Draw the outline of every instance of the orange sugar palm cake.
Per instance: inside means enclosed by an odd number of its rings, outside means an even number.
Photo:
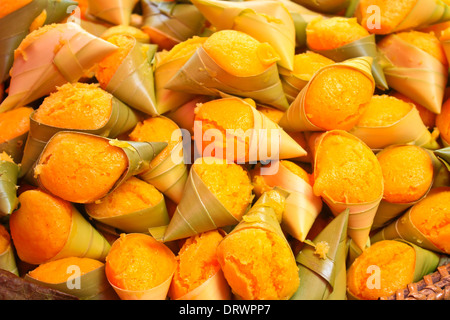
[[[73,273],[67,271],[75,266],[79,268],[79,275],[81,276],[87,273],[103,266],[104,263],[94,259],[88,258],[71,257],[67,257],[44,263],[39,265],[39,266],[28,273],[29,276],[37,280],[48,283],[56,284],[65,282],[69,280],[69,278],[73,277]]]
[[[413,248],[407,244],[398,241],[390,240],[383,240],[375,243],[365,250],[356,259],[349,268],[347,274],[347,286],[349,291],[358,298],[364,300],[375,300],[383,296],[387,296],[394,293],[399,289],[402,289],[412,282],[415,268],[415,252]],[[369,272],[374,266],[379,268],[379,286],[371,285],[372,283],[369,278],[374,272]]]
[[[320,149],[316,153],[313,191],[318,196],[325,196],[336,202],[349,203],[362,203],[375,201],[383,192],[383,177],[380,164],[372,150],[359,139],[344,135],[339,133],[339,130],[326,136],[321,142]]]
[[[46,98],[36,111],[33,118],[38,122],[60,128],[81,129],[85,129],[89,130],[101,128],[108,122],[112,111],[112,100],[113,96],[102,89],[97,84],[75,83],[67,83],[58,88]]]
[[[306,29],[307,37],[307,44],[310,49],[315,50],[329,50],[337,48],[370,35],[368,31],[359,24],[355,18],[332,17],[327,19],[320,18],[314,20],[309,23]]]
[[[261,43],[249,35],[243,32],[232,30],[223,30],[214,33],[206,39],[202,46],[207,53],[215,60],[217,64],[232,75],[246,77],[262,73],[279,60],[279,57],[275,50],[267,43]]]
[[[449,144],[450,144],[450,100],[448,100],[444,102],[444,103],[440,114],[436,115],[436,125],[439,130],[442,140]]]
[[[214,161],[210,159],[209,161],[205,160],[194,163],[193,168],[203,182],[231,214],[239,221],[253,200],[252,192],[253,188],[248,174],[240,165],[214,159]]]
[[[28,132],[30,127],[30,115],[33,110],[31,107],[20,107],[6,112],[0,113],[0,143],[2,143],[20,136]]]
[[[310,122],[316,126],[328,130],[337,129],[350,130],[358,121],[365,109],[373,94],[373,82],[363,73],[354,69],[343,66],[332,66],[316,75],[313,80],[309,83],[309,87],[304,98],[305,108],[305,113]]]
[[[412,109],[414,106],[404,101],[391,96],[385,95],[374,95],[368,104],[366,110],[362,115],[358,122],[358,126],[365,127],[380,127],[387,126],[391,125],[395,123],[406,116]]]
[[[10,247],[11,243],[11,237],[5,226],[0,224],[0,255],[2,254]]]
[[[421,198],[429,189],[433,180],[433,165],[430,157],[425,150],[417,146],[411,145],[404,145],[384,151],[378,154],[377,158],[380,163],[383,174],[384,188],[384,200],[393,203],[407,203],[415,201]]]
[[[312,75],[316,72],[321,68],[325,66],[330,65],[334,63],[334,61],[322,55],[312,51],[307,51],[302,53],[296,54],[294,57],[294,67],[292,73],[293,74],[306,79],[311,79]]]
[[[112,192],[102,199],[95,202],[87,204],[86,207],[90,215],[96,218],[101,218],[122,215],[124,215],[154,206],[163,200],[163,195],[152,185],[133,176],[128,179]]]
[[[25,6],[33,1],[34,0],[2,0],[0,4],[0,18],[2,18],[11,13]]]
[[[35,170],[35,174],[39,179],[44,188],[63,199],[73,202],[82,203],[86,203],[93,202],[105,196],[119,179],[128,167],[128,160],[126,154],[121,148],[110,145],[108,141],[99,137],[91,135],[85,135],[76,133],[64,132],[53,137],[42,153]]]
[[[157,241],[149,235],[138,233],[123,234],[114,242],[106,259],[105,271],[108,279],[112,285],[124,290],[138,291],[151,289],[161,284],[171,276],[176,266],[176,261],[173,252],[165,245]]]
[[[19,257],[23,261],[33,264],[38,264],[43,263],[51,259],[59,253],[66,243],[71,229],[72,213],[71,203],[37,189],[23,192],[19,195],[20,207],[11,214],[10,222],[11,235]]]
[[[435,127],[435,123],[437,115],[426,108],[424,106],[417,103],[410,98],[401,93],[397,92],[395,92],[391,94],[391,95],[396,98],[405,101],[405,102],[414,104],[419,113],[420,116],[422,120],[426,127],[431,129]]]
[[[177,266],[169,291],[168,296],[174,300],[182,297],[201,285],[217,273],[221,268],[216,256],[217,247],[223,238],[222,234],[216,230],[212,230],[187,238],[177,255]]]
[[[422,233],[439,249],[448,254],[450,253],[450,187],[439,187],[431,190],[429,194],[412,208],[410,212],[411,220],[416,228]]]

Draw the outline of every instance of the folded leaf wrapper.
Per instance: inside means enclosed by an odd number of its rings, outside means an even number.
[[[336,14],[347,8],[352,0],[297,0],[293,1],[308,8],[312,10],[329,14]]]
[[[151,38],[156,38],[153,43],[157,42],[160,48],[165,49],[169,49],[176,44],[186,40],[196,35],[200,34],[204,27],[205,19],[196,7],[191,3],[186,3],[174,1],[161,1],[141,0],[143,22],[141,27],[143,31],[147,32]]]
[[[118,296],[110,285],[105,274],[105,267],[102,266],[78,277],[71,276],[67,282],[55,283],[49,283],[35,279],[28,274],[24,275],[24,279],[32,283],[43,286],[78,297],[81,300],[119,300]]]
[[[324,129],[313,124],[308,118],[305,109],[305,97],[310,85],[318,74],[329,68],[336,66],[344,66],[362,72],[373,84],[373,89],[375,89],[375,81],[371,73],[371,69],[373,58],[369,57],[362,57],[358,58],[355,58],[326,66],[317,71],[304,88],[300,92],[290,106],[281,119],[279,125],[284,129],[291,132],[304,131],[324,131]]]
[[[308,244],[296,255],[296,260],[299,266],[299,275],[301,283],[297,291],[290,300],[345,300],[346,290],[346,269],[345,264],[347,253],[347,227],[349,215],[348,209],[337,215],[313,240],[313,244],[323,243],[327,243],[328,249],[324,257],[320,257],[315,251],[314,247]]]
[[[312,50],[337,62],[341,62],[349,59],[361,57],[373,57],[372,70],[372,74],[378,87],[382,90],[387,90],[389,87],[383,72],[384,65],[385,63],[378,51],[376,43],[375,35],[370,35],[363,38],[359,39],[335,49],[325,50]]]
[[[450,172],[450,146],[448,147],[447,147],[437,150],[434,151],[435,156],[439,159],[448,171]]]
[[[281,223],[282,229],[298,240],[303,242],[317,217],[321,211],[322,207],[322,200],[318,197],[314,195],[311,185],[279,163],[277,172],[273,174],[261,175],[265,182],[271,187],[277,187],[286,191],[285,200],[285,207]],[[259,173],[262,171],[259,168]]]
[[[14,51],[29,32],[33,20],[45,9],[46,15],[46,19],[44,24],[56,23],[61,21],[71,13],[70,7],[77,7],[77,1],[67,0],[34,0],[21,8],[7,15],[0,19],[0,82],[4,82],[9,76],[9,72],[14,60]]]
[[[378,48],[391,65],[384,67],[384,73],[389,86],[399,92],[428,109],[432,112],[438,114],[440,113],[444,97],[444,93],[447,83],[448,70],[442,63],[432,56],[424,51],[404,41],[394,34],[388,36],[378,43]]]
[[[436,178],[441,168],[441,164],[437,158],[432,151],[425,149],[424,150],[429,156],[431,160],[433,167],[433,182],[431,183],[429,188],[424,195],[415,201],[406,203],[395,203],[389,202],[384,199],[382,199],[379,206],[373,221],[372,230],[375,230],[384,227],[405,211],[421,200],[426,196],[433,186],[434,181]],[[388,150],[399,147],[401,145],[392,145],[388,147],[377,153],[378,156],[382,152],[390,151]]]
[[[279,65],[289,70],[293,70],[293,61],[295,53],[296,41],[295,25],[292,17],[290,13],[282,3],[278,1],[245,1],[241,2],[214,0],[192,0],[194,4],[211,24],[219,30],[230,29],[246,33],[261,42],[266,42],[270,44],[280,56]]]
[[[17,185],[19,173],[20,169],[18,164],[4,160],[0,160],[0,218],[6,216],[10,215],[17,207],[19,203],[17,195]]]
[[[207,231],[214,230],[218,228],[235,225],[240,221],[234,217],[208,188],[192,166],[189,173],[184,190],[184,194],[171,219],[160,240],[165,242],[185,238]],[[193,163],[204,161],[200,157]],[[161,238],[154,233],[155,238]],[[149,233],[153,234],[151,229]]]
[[[373,150],[382,149],[395,144],[411,144],[426,148],[433,149],[439,148],[439,145],[433,135],[424,124],[419,112],[414,105],[410,111],[403,118],[388,126],[368,127],[357,125],[352,128],[349,132],[365,142]]]
[[[135,6],[139,0],[88,0],[88,13],[98,18],[106,21],[115,25],[129,25],[131,18],[131,14]]]
[[[54,135],[61,131],[73,131],[86,133],[106,137],[113,139],[128,131],[133,128],[139,122],[138,114],[129,107],[115,97],[113,95],[111,99],[112,110],[109,118],[105,125],[100,128],[92,130],[86,130],[66,128],[60,128],[38,122],[34,118],[35,111],[30,115],[30,128],[23,152],[23,156],[21,164],[21,172],[20,177],[27,177],[26,179],[30,183],[35,183],[33,175],[30,171],[48,142]]]
[[[25,105],[53,92],[57,87],[69,82],[76,82],[97,63],[116,50],[116,46],[83,30],[80,26],[72,22],[68,22],[54,27],[41,35],[20,52],[16,51],[16,56],[11,71],[11,80],[8,97],[0,104],[0,113],[21,105]]]
[[[218,272],[208,279],[198,287],[176,300],[231,300],[231,292],[228,284],[225,278],[221,269],[219,269]]]
[[[6,250],[4,252],[0,253],[0,270],[5,270],[10,272],[18,276],[19,276],[19,271],[17,267],[15,252],[13,246],[10,244]]]
[[[29,132],[26,132],[26,133],[2,143],[0,143],[0,152],[5,152],[13,158],[15,162],[19,163],[21,162],[23,157],[24,149],[28,136]]]
[[[201,46],[194,54],[172,78],[168,82],[165,87],[171,90],[187,92],[192,94],[207,95],[218,97],[235,96],[252,99],[259,103],[271,106],[281,110],[285,110],[289,107],[286,97],[284,93],[276,64],[272,64],[268,69],[262,73],[254,76],[244,77],[235,76],[222,69]]]
[[[157,49],[156,45],[145,44],[139,43],[134,37],[128,36],[134,43],[133,47],[117,69],[117,70],[108,83],[105,89],[119,99],[131,107],[144,113],[150,115],[158,115],[166,111],[159,109],[156,103],[154,77],[151,62]],[[143,53],[144,47],[146,50],[146,54]]]
[[[98,138],[105,139],[112,146],[117,147],[122,149],[126,155],[128,162],[127,168],[118,180],[117,180],[109,191],[108,194],[114,190],[130,177],[143,172],[149,167],[151,160],[157,156],[167,145],[167,142],[146,142],[124,141],[95,135],[88,133],[64,131],[59,131],[48,141],[41,154],[35,164],[35,166],[32,170],[38,166],[41,160],[42,155],[47,147],[56,136],[68,133],[73,133],[81,135],[87,135],[94,136]],[[36,178],[37,185],[44,190],[46,190],[40,179],[39,173]]]

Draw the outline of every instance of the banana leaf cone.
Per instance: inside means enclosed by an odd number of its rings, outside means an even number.
[[[304,242],[308,233],[317,217],[321,211],[322,207],[322,200],[318,197],[314,195],[311,185],[306,182],[301,178],[292,172],[281,163],[279,163],[277,171],[273,174],[269,174],[261,176],[269,187],[277,187],[286,191],[285,200],[285,207],[281,224],[282,229],[295,238],[302,242]],[[261,174],[261,169],[256,169],[256,174]]]
[[[182,139],[180,141],[166,158],[162,162],[139,175],[140,178],[154,186],[166,196],[177,204],[180,202],[183,196],[185,184],[188,178],[188,170],[184,158],[183,147],[184,145]]]
[[[19,203],[17,195],[17,186],[18,178],[20,170],[19,165],[14,162],[10,162],[5,160],[0,160],[0,217],[8,216],[18,207]]]
[[[141,0],[142,14],[143,22],[141,28],[144,32],[148,33],[153,43],[157,43],[161,49],[169,49],[175,45],[192,37],[199,34],[203,31],[205,24],[205,18],[193,4],[189,2],[167,1],[163,1]]]
[[[369,78],[373,84],[373,88],[375,89],[375,81],[371,72],[373,57],[359,57],[336,63],[326,66],[317,71],[307,84],[299,93],[279,122],[280,126],[287,131],[293,132],[302,131],[324,131],[324,129],[315,125],[309,120],[305,111],[304,100],[307,92],[312,81],[316,78],[318,74],[331,67],[338,66],[345,66],[359,71]]]
[[[20,163],[22,160],[25,146],[29,133],[30,132],[27,132],[17,137],[11,139],[2,143],[0,143],[0,153],[2,152],[6,152],[9,156],[13,158],[16,163]]]
[[[440,148],[435,136],[431,133],[425,125],[418,111],[413,105],[411,111],[398,121],[388,126],[368,127],[364,127],[357,124],[349,132],[363,141],[372,149],[382,149],[395,144],[411,144],[430,149],[435,149]]]
[[[231,300],[231,290],[225,278],[221,269],[219,269],[215,274],[199,286],[181,297],[176,300]]]
[[[346,290],[346,282],[345,263],[347,252],[347,227],[349,216],[349,210],[347,209],[339,214],[317,235],[313,241],[314,246],[309,244],[303,247],[296,257],[296,260],[299,267],[299,276],[301,280],[300,286],[290,300],[345,300]],[[319,243],[326,244],[328,250],[320,254],[316,253]]]
[[[193,165],[189,173],[184,190],[184,194],[173,215],[169,223],[163,231],[161,238],[151,231],[149,232],[161,241],[166,242],[186,238],[204,232],[220,228],[235,225],[240,221],[232,215],[209,189],[196,172]],[[194,163],[202,161],[202,158],[198,158]]]
[[[47,143],[55,134],[61,131],[73,131],[82,132],[107,137],[113,139],[128,131],[133,128],[139,122],[138,114],[132,109],[112,95],[112,109],[110,117],[103,127],[92,130],[86,130],[56,127],[38,122],[34,118],[35,110],[30,116],[30,128],[24,149],[21,164],[21,170],[20,177],[26,177],[27,182],[34,182],[33,176],[30,172]]]
[[[355,243],[359,248],[364,249],[365,246],[369,237],[374,218],[377,211],[383,195],[383,189],[378,198],[370,202],[360,203],[348,203],[336,201],[325,195],[322,196],[322,200],[326,203],[331,211],[335,216],[349,208],[349,217],[347,234]],[[326,135],[333,134],[332,131],[327,131],[322,134],[316,139],[315,154],[321,152],[321,142]],[[345,135],[350,138],[352,137],[358,139],[345,131],[341,131],[341,134]],[[317,161],[314,161],[314,167],[313,172],[317,172]]]
[[[398,25],[383,32],[383,34],[392,33],[413,29],[418,29],[427,27],[438,23],[445,22],[450,20],[450,6],[443,0],[418,0],[415,5],[408,14]],[[357,18],[361,25],[366,23],[361,15],[361,11],[357,9],[354,13]],[[369,21],[370,15],[367,18]]]
[[[438,266],[441,259],[441,256],[435,252],[425,249],[411,242],[400,239],[393,239],[393,240],[402,242],[409,245],[414,249],[415,253],[415,266],[414,271],[413,278],[412,282],[417,282],[421,280],[424,276],[431,273],[435,271]],[[355,296],[347,289],[347,294],[348,300],[359,300],[361,299]]]
[[[129,106],[148,115],[158,115],[162,113],[156,104],[154,77],[151,62],[157,49],[157,45],[139,43],[134,37],[128,36],[134,43],[133,47],[130,52],[117,69],[117,70],[108,83],[105,90],[109,92]],[[144,56],[143,49],[147,49]]]
[[[49,94],[58,87],[68,82],[76,82],[88,71],[105,57],[116,50],[116,46],[83,30],[79,25],[72,22],[67,23],[58,24],[53,28],[42,34],[25,48],[16,50],[14,62],[10,73],[11,77],[8,97],[0,104],[0,113],[21,105],[25,105]]]
[[[104,265],[100,267],[77,277],[75,273],[69,277],[67,281],[59,283],[50,283],[35,279],[27,273],[24,277],[27,281],[66,293],[77,297],[81,300],[119,300],[119,298],[107,280],[105,272],[105,267]]]
[[[154,78],[155,82],[156,98],[156,104],[162,115],[172,111],[179,109],[180,107],[196,97],[196,95],[187,92],[170,90],[165,88],[166,83],[173,77],[184,64],[186,62],[184,58],[181,58],[159,63],[158,60],[163,52],[159,51],[155,56]]]
[[[149,168],[151,160],[152,160],[167,146],[167,142],[140,142],[119,140],[100,136],[89,133],[77,132],[71,132],[80,135],[90,135],[107,140],[111,146],[114,146],[122,149],[126,155],[128,160],[128,167],[119,179],[115,183],[109,191],[108,194],[113,191],[125,181],[132,176],[140,174]],[[41,161],[41,157],[44,152],[47,145],[50,144],[53,139],[59,135],[67,133],[72,131],[59,131],[50,138],[30,172],[32,172],[35,177],[35,181],[39,187],[48,192],[46,188],[42,184],[39,177],[39,174],[36,174],[35,169]]]
[[[7,15],[0,19],[0,82],[3,82],[9,78],[9,72],[14,60],[14,51],[30,31],[30,27],[35,18],[39,16],[44,9],[46,12],[46,19],[44,24],[56,23],[61,21],[70,14],[69,6],[77,6],[77,2],[70,0],[34,0],[21,8]]]
[[[88,207],[85,206],[86,213],[93,219],[104,224],[118,229],[127,233],[147,233],[149,228],[166,225],[169,223],[169,217],[163,196],[160,201],[156,204],[143,209],[126,214],[107,217],[97,217],[91,214]]]
[[[429,54],[419,48],[407,43],[394,34],[385,37],[382,41],[378,42],[378,48],[390,64],[384,68],[384,73],[389,87],[403,94],[428,109],[432,112],[438,114],[441,112],[445,89],[447,84],[448,70],[441,62]]]
[[[410,216],[410,212],[415,207],[413,206],[404,213],[399,217],[389,224],[381,229],[370,238],[372,243],[383,240],[404,239],[402,240],[408,241],[422,248],[436,252],[441,253],[446,253],[436,246],[421,232],[417,228],[413,223]],[[427,194],[430,194],[434,191],[432,190]]]
[[[132,11],[139,0],[88,0],[88,13],[98,18],[106,21],[115,25],[129,25],[130,23]]]
[[[19,276],[19,271],[17,265],[15,252],[14,248],[12,244],[10,244],[6,250],[1,253],[0,254],[0,269],[9,271],[10,272],[18,276]]]
[[[376,43],[375,35],[373,34],[347,44],[335,49],[327,50],[313,50],[316,52],[337,62],[341,62],[349,59],[368,56],[373,58],[372,69],[372,74],[379,89],[384,90],[388,90],[389,88],[383,69],[385,66],[385,62],[379,52]]]
[[[418,202],[425,198],[428,193],[434,186],[434,182],[438,175],[442,166],[438,159],[431,150],[424,149],[430,157],[433,167],[433,180],[428,189],[423,196],[416,200],[411,202],[405,203],[395,203],[389,202],[384,199],[382,199],[379,206],[373,221],[372,230],[375,230],[386,226],[401,214]],[[386,151],[395,148],[399,147],[401,145],[392,145],[377,153],[377,156]]]
[[[322,13],[331,14],[335,14],[339,13],[348,8],[352,0],[293,0],[294,2],[306,7],[311,10],[313,10]]]
[[[197,105],[206,102],[210,100],[210,98],[206,96],[199,95],[195,96],[195,94],[193,98],[176,109],[169,112],[165,114],[165,116],[175,122],[181,129],[186,130],[192,135],[195,134],[193,130],[195,118],[195,109]]]
[[[450,146],[448,147],[433,151],[438,160],[439,159],[448,171],[450,172]]]
[[[241,2],[216,0],[192,0],[192,2],[200,11],[211,24],[219,30],[230,29],[246,33],[261,42],[267,42],[273,47],[280,57],[280,59],[277,64],[289,70],[293,70],[296,41],[296,31],[293,18],[288,10],[281,2],[264,0],[262,1],[245,1]]]
[[[236,76],[229,73],[217,64],[215,61],[201,46],[173,77],[166,83],[165,88],[167,89],[195,94],[212,96],[216,97],[233,96],[252,99],[256,102],[264,105],[268,105],[281,110],[287,110],[289,106],[285,95],[283,89],[278,70],[277,65],[274,63],[263,72],[254,76],[242,77]]]
[[[54,257],[49,260],[50,261],[73,256],[90,258],[97,260],[104,261],[111,247],[109,243],[99,231],[95,229],[83,215],[79,211],[73,204],[72,207],[72,220],[70,232],[67,240],[64,246]]]

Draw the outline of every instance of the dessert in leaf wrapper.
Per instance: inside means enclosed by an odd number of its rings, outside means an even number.
[[[156,103],[155,93],[154,78],[151,62],[157,49],[157,45],[146,44],[139,42],[136,38],[126,35],[117,35],[107,38],[106,40],[117,46],[118,50],[108,56],[99,62],[95,75],[102,88],[112,94],[127,105],[148,115],[160,115],[161,111]]]
[[[358,19],[359,23],[367,28],[369,32],[384,35],[406,30],[425,27],[450,20],[450,10],[448,4],[443,0],[400,0],[396,1],[382,0],[360,0],[354,14]],[[379,24],[373,21],[373,16],[374,12],[380,13]],[[374,5],[378,11],[374,11]]]
[[[439,131],[440,135],[440,140],[443,146],[445,147],[449,147],[450,145],[450,100],[446,100],[442,106],[441,113],[436,116],[436,126]]]
[[[51,138],[40,155],[33,170],[39,187],[65,200],[76,203],[92,203],[106,196],[131,176],[139,174],[147,169],[152,159],[168,145],[164,142],[144,142],[122,141],[85,133],[77,132],[60,131]]]
[[[217,247],[224,237],[223,232],[216,230],[212,230],[188,238],[184,243],[180,249],[177,256],[177,268],[174,274],[168,295],[171,300],[229,300],[231,296],[230,288],[224,277],[219,263],[217,257]]]
[[[346,60],[346,61],[325,66],[317,71],[291,104],[278,124],[287,131],[295,132],[298,131],[321,131],[338,129],[343,130],[349,130],[354,127],[365,109],[366,105],[371,99],[375,89],[375,82],[371,73],[372,57],[362,57]],[[328,89],[323,91],[324,86]]]
[[[252,100],[235,97],[212,100],[199,104],[196,110],[194,125],[194,143],[198,152],[205,156],[212,156],[225,159],[239,163],[254,163],[258,161],[267,161],[300,157],[306,155],[306,151],[288,134],[278,125],[256,109]]]
[[[11,78],[8,96],[0,105],[0,113],[22,105],[25,105],[49,94],[65,83],[78,81],[81,77],[97,63],[109,54],[116,50],[116,46],[100,38],[94,36],[85,31],[77,23],[65,23],[48,25],[35,30],[26,37],[15,52],[14,62],[10,73]]]
[[[253,187],[248,173],[238,164],[221,159],[220,158],[198,158],[191,167],[182,198],[175,211],[168,226],[162,230],[159,230],[154,228],[149,230],[154,237],[165,242],[189,237],[204,232],[224,227],[236,225],[251,205],[253,198],[252,191]]]
[[[4,225],[0,224],[0,269],[8,271],[18,276],[19,276],[19,273],[16,262],[15,252],[12,241],[11,242],[11,237],[8,231]]]
[[[130,130],[137,124],[139,119],[137,113],[114,96],[100,88],[98,84],[67,83],[59,87],[42,101],[41,105],[29,116],[30,127],[23,153],[20,177],[26,177],[29,183],[35,184],[32,169],[39,156],[50,139],[57,133],[61,131],[77,131],[111,138],[115,138]]]
[[[139,142],[149,142],[156,141],[168,143],[167,145],[150,163],[148,168],[139,174],[140,178],[156,187],[160,191],[167,197],[178,204],[182,197],[188,174],[188,170],[184,153],[184,145],[182,132],[178,126],[171,120],[164,116],[155,116],[143,120],[136,125],[129,135],[129,140]]]
[[[246,33],[261,43],[268,42],[278,54],[279,58],[277,64],[289,70],[293,70],[293,59],[295,54],[296,40],[296,32],[293,19],[287,8],[280,1],[246,1],[240,2],[232,1],[210,0],[193,0],[192,2],[212,25],[218,30],[234,30]]]
[[[403,94],[437,114],[441,111],[448,74],[448,64],[442,47],[439,41],[434,34],[429,34],[417,31],[409,31],[389,35],[380,40],[377,44],[380,51],[390,64],[384,68],[384,73],[389,87]]]
[[[448,209],[450,193],[450,187],[443,186],[431,189],[426,196],[399,217],[371,237],[372,243],[383,240],[389,240],[399,238],[413,243],[423,248],[439,253],[449,254],[450,250],[449,243],[450,230],[448,221],[450,212]]]
[[[308,48],[337,62],[345,61],[349,59],[368,56],[373,58],[372,67],[372,74],[378,87],[383,90],[389,89],[383,70],[383,62],[377,48],[375,35],[371,34],[358,23],[355,18],[333,17],[329,18],[319,18],[315,19],[309,23],[306,29],[307,43]]]
[[[344,130],[331,130],[322,134],[316,141],[314,160],[314,182],[313,189],[315,195],[321,196],[335,216],[349,208],[348,235],[360,249],[364,250],[373,222],[374,217],[383,195],[383,177],[380,164],[371,149],[359,139]]]
[[[194,94],[207,95],[218,97],[236,96],[255,100],[255,102],[283,110],[288,109],[288,103],[283,90],[276,62],[279,60],[279,56],[271,45],[266,42],[262,43],[244,32],[232,30],[223,30],[212,33],[182,67],[166,84],[167,89],[186,92]]]
[[[13,110],[10,110],[6,112],[0,113],[0,152],[5,152],[10,156],[11,156],[16,163],[20,163],[22,160],[24,148],[30,129],[30,115],[34,109],[30,107],[18,107]]]
[[[191,2],[175,1],[163,1],[141,0],[143,22],[141,28],[145,32],[150,36],[151,42],[157,44],[159,48],[169,50],[175,45],[201,33],[205,26],[205,19],[201,12]]]
[[[440,258],[439,255],[432,251],[424,249],[412,243],[399,239],[393,240],[384,240],[373,244],[358,256],[349,267],[347,274],[347,295],[349,300],[376,300],[383,296],[389,295],[402,288],[408,284],[417,281],[426,275],[435,270],[439,263]]]
[[[69,0],[22,0],[18,1],[4,0],[0,6],[0,62],[0,82],[3,82],[9,78],[9,72],[14,60],[14,52],[28,33],[45,24],[59,23],[70,14],[69,8],[77,5],[77,2]]]
[[[394,144],[411,144],[430,149],[436,149],[440,147],[436,139],[438,138],[430,132],[423,122],[422,118],[414,104],[401,100],[389,95],[374,95],[368,104],[366,105],[366,109],[356,124],[349,132],[362,140],[371,148],[375,150],[379,150]]]
[[[17,186],[20,169],[19,165],[5,152],[1,152],[0,155],[0,218],[10,215],[18,206],[19,204],[17,196]]]
[[[308,240],[305,245],[297,255],[296,259],[299,269],[299,276],[301,280],[300,286],[290,300],[346,300],[346,278],[347,232],[349,213],[348,209],[334,217],[312,241]]]
[[[163,195],[152,185],[134,176],[132,176],[104,198],[93,203],[85,204],[84,207],[88,215],[92,218],[107,225],[111,226],[128,233],[139,232],[146,233],[150,227],[154,227],[167,225],[169,221],[169,217]]]
[[[20,207],[12,213],[9,222],[13,242],[20,260],[35,265],[58,259],[72,256],[92,258],[103,262],[111,246],[106,240],[84,217],[75,207],[72,203],[49,194],[39,189],[32,189],[19,194]]]
[[[313,193],[311,178],[309,174],[302,168],[293,162],[285,160],[281,160],[278,164],[275,172],[271,173],[262,174],[268,165],[252,170],[252,182],[254,186],[255,195],[260,196],[265,190],[270,190],[276,187],[286,191],[285,200],[285,207],[281,224],[282,229],[292,236],[300,241],[304,242],[308,233],[317,217],[322,209],[322,200]]]
[[[297,3],[311,9],[312,10],[329,14],[337,14],[348,8],[352,2],[356,2],[352,0],[293,0]]]
[[[376,213],[372,227],[373,231],[386,225],[391,221],[426,196],[433,186],[434,181],[439,172],[441,165],[435,155],[429,150],[413,145],[392,145],[377,153],[377,159],[379,160],[383,174],[384,191],[383,198]]]
[[[165,300],[176,268],[176,261],[174,253],[164,244],[155,240],[153,237],[142,233],[123,233],[113,244],[106,258],[105,272],[108,280],[118,295],[122,300]]]
[[[89,258],[67,257],[41,264],[26,274],[24,278],[28,281],[69,294],[74,295],[81,300],[118,300],[118,296],[108,282],[105,273],[105,269],[104,262]]]
[[[301,281],[298,274],[298,270],[293,253],[281,229],[280,224],[284,208],[284,196],[275,189],[264,193],[244,216],[237,226],[229,233],[225,237],[220,243],[217,250],[217,256],[225,277],[233,292],[239,299],[248,300],[287,300],[295,293]]]

